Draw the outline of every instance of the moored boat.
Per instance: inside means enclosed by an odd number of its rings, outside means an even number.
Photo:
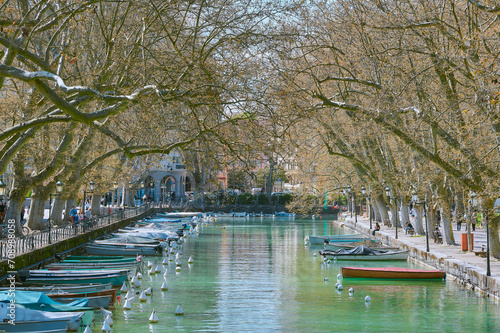
[[[342,241],[349,242],[362,241],[370,238],[368,238],[361,234],[345,234],[343,235],[318,235],[312,236],[310,235],[306,236],[306,241],[310,243],[312,245],[321,245],[331,240],[334,241]]]
[[[345,278],[366,278],[389,279],[413,279],[440,280],[445,279],[446,276],[445,272],[437,270],[427,270],[398,267],[342,267],[342,276]]]
[[[68,330],[73,331],[77,331],[79,328],[84,312],[50,312],[28,309],[19,306],[15,306],[15,316],[13,320],[14,325],[8,320],[12,319],[10,316],[11,311],[7,304],[0,304],[0,332],[7,332],[24,333],[28,332],[33,333],[63,333]]]
[[[104,307],[113,306],[116,300],[117,289],[110,289],[96,292],[84,293],[72,293],[62,292],[46,293],[50,298],[58,301],[64,303],[68,303],[60,300],[61,299],[70,299],[75,300],[81,298],[85,298],[89,299],[93,297],[104,296],[109,296],[108,304],[97,306],[98,307]],[[94,303],[90,302],[87,306],[93,306],[95,309]]]
[[[97,270],[93,271],[75,270],[72,271],[68,270],[63,270],[59,271],[33,271],[23,272],[24,274],[20,277],[27,282],[33,284],[50,284],[48,283],[57,284],[71,284],[94,283],[111,283],[113,287],[119,287],[127,280],[128,270],[112,271],[114,270]]]
[[[361,241],[363,242],[343,243],[325,243],[324,245],[324,249],[329,250],[336,251],[340,249],[352,249],[358,246],[363,245],[375,250],[379,250],[398,251],[400,247],[393,247],[385,246],[378,242],[368,241]],[[371,244],[369,243],[373,243],[373,245]]]
[[[98,255],[107,254],[115,254],[121,256],[135,256],[139,255],[150,256],[154,256],[161,253],[161,247],[146,247],[131,245],[131,244],[124,246],[119,246],[99,244],[90,244],[84,247],[88,254]]]
[[[342,260],[357,260],[378,261],[401,260],[408,260],[409,251],[392,251],[374,250],[362,245],[349,250],[341,249],[336,251],[326,250],[320,250],[319,252],[324,258]]]
[[[16,286],[16,290],[31,291],[41,292],[46,294],[65,293],[91,293],[111,289],[112,287],[111,283],[106,284],[94,284],[72,285],[52,285],[34,286]],[[0,290],[10,290],[10,287],[0,287]]]

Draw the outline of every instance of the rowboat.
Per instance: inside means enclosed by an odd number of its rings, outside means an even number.
[[[375,250],[379,250],[398,251],[400,247],[396,247],[382,246],[379,242],[367,241],[362,241],[364,242],[342,243],[325,243],[324,245],[324,249],[330,250],[332,251],[336,251],[340,249],[352,249],[358,246],[363,245]],[[371,244],[369,243],[373,243],[373,247]]]
[[[93,297],[105,296],[109,296],[108,304],[97,306],[100,308],[101,306],[104,307],[113,306],[116,300],[117,289],[109,289],[105,290],[96,292],[84,293],[70,293],[59,291],[55,291],[51,293],[46,293],[49,297],[63,303],[67,303],[60,300],[61,299],[66,299],[71,298],[75,300],[79,298],[85,298],[89,299]],[[87,306],[93,306],[90,301]]]
[[[76,263],[69,263],[63,262],[61,263],[52,263],[47,265],[46,268],[49,270],[77,270],[100,269],[112,270],[121,269],[126,269],[131,270],[136,269],[140,266],[140,262],[128,263],[102,263],[98,262]]]
[[[150,256],[154,256],[162,252],[161,248],[155,247],[146,247],[131,245],[131,244],[124,246],[119,246],[99,244],[90,244],[84,247],[88,254],[96,255],[109,254],[114,254],[122,256],[135,256],[139,255]]]
[[[326,250],[320,250],[319,252],[323,257],[328,259],[347,260],[359,260],[378,261],[401,260],[408,260],[409,251],[391,251],[373,250],[362,245],[352,249],[348,250],[342,249],[336,251]]]
[[[112,288],[112,286],[109,282],[109,284],[96,284],[74,285],[58,285],[36,286],[30,286],[22,287],[16,286],[16,290],[30,291],[34,291],[41,292],[46,294],[65,293],[91,293],[100,291],[104,290],[108,290]],[[10,290],[10,287],[1,287],[0,290]]]
[[[101,307],[107,308],[110,306],[111,300],[111,296],[109,295],[102,295],[100,296],[84,297],[84,298],[88,300],[87,306],[96,309],[103,308]],[[59,302],[64,304],[68,304],[77,300],[83,299],[82,298],[82,297],[78,297],[78,293],[76,297],[75,297],[63,295],[58,295],[54,298],[50,295],[51,298],[55,299]]]
[[[122,256],[81,256],[75,257],[71,256],[61,261],[64,263],[125,263],[129,264],[138,262],[136,258],[129,258],[131,257],[126,258]],[[110,259],[107,258],[109,257]],[[112,259],[115,258],[117,259]]]
[[[325,241],[335,240],[342,241],[350,242],[361,241],[367,239],[366,237],[361,234],[347,234],[343,235],[323,235],[313,236],[309,235],[305,237],[305,241],[310,243],[312,245],[321,245],[325,243]]]
[[[372,267],[368,268],[356,267],[342,267],[342,276],[345,278],[367,278],[390,279],[412,279],[441,280],[446,278],[446,273],[438,270],[426,270],[397,267]]]
[[[45,333],[63,333],[69,330],[74,331],[78,331],[84,312],[50,312],[28,309],[19,306],[15,306],[15,325],[9,323],[10,317],[9,315],[10,311],[7,304],[0,304],[0,332],[16,332]]]
[[[127,280],[128,270],[120,271],[107,270],[99,271],[90,271],[86,272],[81,270],[74,270],[72,271],[28,271],[27,276],[22,276],[20,277],[29,283],[41,283],[45,284],[49,283],[58,284],[71,284],[94,283],[111,283],[113,287],[119,287]],[[63,274],[60,272],[73,272]]]

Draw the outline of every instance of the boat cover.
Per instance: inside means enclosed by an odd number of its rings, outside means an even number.
[[[15,322],[36,321],[40,322],[65,319],[72,322],[77,320],[85,314],[82,312],[49,312],[29,309],[25,308],[20,305],[15,305]],[[11,319],[8,315],[10,312],[9,305],[5,303],[0,303],[0,321],[4,321],[6,319]]]
[[[60,311],[68,312],[92,310],[94,309],[91,307],[87,307],[89,300],[85,298],[80,299],[67,304],[65,304],[55,301],[42,292],[28,291],[16,290],[14,294],[9,291],[5,291],[0,291],[0,303],[10,303],[11,298],[15,298],[15,303],[30,309],[54,312],[62,312]]]
[[[323,255],[378,255],[383,254],[392,253],[395,251],[379,250],[375,250],[363,245],[361,245],[351,249],[340,249],[336,251],[328,250],[329,249],[324,250],[320,250],[320,254]]]

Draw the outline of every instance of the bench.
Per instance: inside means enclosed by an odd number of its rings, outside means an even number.
[[[415,232],[414,229],[408,229],[407,234],[410,235],[414,235]]]

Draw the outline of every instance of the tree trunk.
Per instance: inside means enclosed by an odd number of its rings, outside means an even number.
[[[416,214],[415,219],[415,223],[414,227],[415,231],[418,235],[424,235],[425,233],[425,231],[423,225],[425,222],[422,220],[424,219],[423,214],[423,207],[419,205],[417,206],[415,206],[414,209]]]
[[[20,191],[16,189],[11,190],[9,195],[7,208],[5,216],[4,221],[8,222],[14,219],[15,223],[15,231],[17,236],[22,236],[22,228],[20,220],[21,210],[22,210],[22,206],[26,197],[26,193],[24,191]]]
[[[65,200],[59,196],[55,196],[57,197],[53,197],[52,207],[49,213],[50,213],[50,218],[54,225],[60,225],[64,224],[63,217],[63,211]]]
[[[406,224],[410,222],[409,211],[408,202],[408,198],[402,197],[400,208],[401,212],[401,223],[403,227],[406,227]]]
[[[67,198],[66,201],[65,205],[63,221],[64,223],[69,222],[71,222],[70,212],[73,206],[76,206],[76,200],[73,196],[72,198]]]
[[[379,208],[375,200],[373,199],[372,198],[371,206],[373,210],[374,215],[374,221],[381,223],[382,221],[381,215],[379,211]]]
[[[29,215],[29,221],[28,226],[33,230],[43,230],[45,227],[43,219],[44,215],[45,206],[48,198],[49,198],[50,188],[43,185],[38,185],[32,189],[31,201],[31,205]]]
[[[275,165],[274,161],[270,161],[270,165],[269,170],[267,185],[266,189],[268,201],[268,204],[271,204],[272,202],[271,196],[272,194],[273,179],[274,163]]]
[[[391,217],[391,227],[395,228],[396,226],[400,227],[399,220],[399,212],[398,207],[396,203],[392,203],[391,205],[390,203]],[[392,202],[394,202],[393,200]]]
[[[455,245],[454,235],[453,232],[451,220],[451,208],[447,200],[446,199],[441,202],[440,208],[442,227],[444,231],[444,239],[446,240],[446,244],[451,245]]]
[[[383,195],[380,195],[375,197],[375,202],[379,211],[381,220],[380,222],[381,222],[386,226],[390,226],[390,221],[386,206],[386,203],[382,196]]]
[[[102,192],[95,190],[92,196],[91,209],[91,215],[95,216],[99,216],[101,215],[100,204],[102,197]]]
[[[500,224],[500,215],[496,216],[488,221],[487,222],[489,226],[490,246],[490,255],[497,259],[500,259],[500,245],[499,232],[498,232]],[[488,216],[492,216],[490,213]]]
[[[436,213],[436,208],[433,206],[435,205],[430,204],[427,209],[428,219],[427,221],[429,228],[428,232],[430,237],[435,241],[436,239],[434,232],[436,225],[436,217],[435,219]]]

